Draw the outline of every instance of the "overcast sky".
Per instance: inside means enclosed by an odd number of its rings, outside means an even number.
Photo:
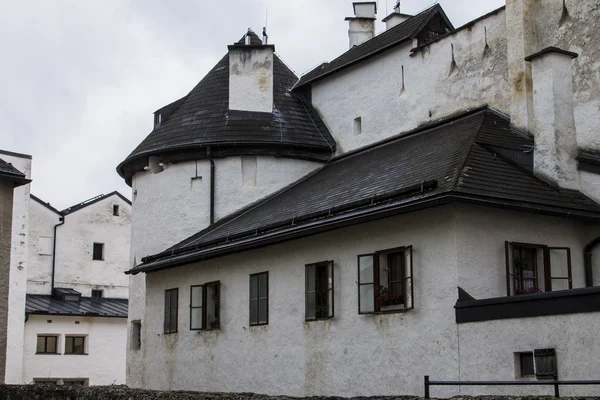
[[[153,111],[187,94],[227,51],[227,45],[241,38],[249,26],[260,33],[267,15],[269,40],[285,63],[300,75],[324,61],[331,60],[346,50],[348,45],[346,16],[352,16],[351,0],[102,0],[0,0],[0,48],[2,52],[0,67],[0,149],[33,155],[33,193],[61,209],[99,194],[117,190],[130,199],[130,190],[114,169],[151,131]],[[504,0],[440,0],[440,4],[456,27],[504,5]],[[402,0],[402,12],[413,14],[433,4],[433,0]],[[386,0],[379,0],[378,20],[386,16]],[[387,13],[391,12],[395,0],[387,0]],[[384,24],[378,21],[377,32],[382,31]]]

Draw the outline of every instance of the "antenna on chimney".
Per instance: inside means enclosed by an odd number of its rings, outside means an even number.
[[[394,7],[394,11],[398,13],[400,13],[401,1],[402,0],[397,0],[396,5]]]
[[[263,45],[267,45],[268,43],[267,27],[268,25],[268,8],[266,8],[265,15],[265,25],[263,28],[262,37],[263,35]]]

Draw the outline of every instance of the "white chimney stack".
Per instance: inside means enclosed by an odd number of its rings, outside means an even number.
[[[402,23],[408,19],[412,17],[412,15],[406,14],[402,14],[400,11],[400,0],[398,0],[394,7],[394,11],[390,14],[381,20],[386,24],[386,31]]]
[[[577,146],[573,99],[572,59],[577,57],[577,54],[553,47],[549,47],[524,59],[532,64],[533,96],[533,131],[535,138],[534,161],[534,172],[564,188],[579,189],[576,157],[578,151]]]
[[[375,36],[375,24],[377,9],[377,2],[354,2],[353,5],[355,16],[346,18],[349,23],[349,47],[351,48],[364,42]]]
[[[250,30],[244,39],[244,44],[236,44],[228,46],[229,52],[229,110],[264,112],[273,113],[273,74],[274,46],[262,44],[262,40]],[[256,36],[255,44],[252,44],[252,35]]]

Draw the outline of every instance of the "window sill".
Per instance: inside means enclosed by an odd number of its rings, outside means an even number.
[[[36,352],[35,355],[61,355],[61,353],[56,353],[40,352]]]
[[[250,329],[251,328],[254,327],[267,326],[268,324],[268,322],[264,323],[252,324],[249,324]]]
[[[305,322],[309,323],[312,322],[328,321],[333,319],[335,317],[325,317],[323,318],[309,319],[305,319]]]
[[[175,331],[171,332],[163,332],[163,335],[170,335],[178,333],[178,331]]]
[[[87,353],[63,353],[63,355],[69,355],[82,356],[86,356],[90,354]]]
[[[399,310],[380,311],[374,312],[367,312],[359,313],[359,315],[383,315],[390,314],[405,313],[409,311],[411,311],[414,309],[403,309]]]

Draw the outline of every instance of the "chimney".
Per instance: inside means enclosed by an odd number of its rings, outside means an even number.
[[[273,107],[273,72],[274,46],[265,44],[253,31],[249,30],[243,40],[233,45],[228,46],[229,54],[229,110],[263,112],[272,113]]]
[[[532,65],[533,95],[533,131],[535,138],[534,161],[534,172],[564,188],[578,189],[577,152],[577,146],[573,99],[573,92],[572,59],[578,55],[555,47],[549,47],[524,59]]]
[[[386,31],[402,23],[412,17],[412,15],[406,14],[402,14],[400,11],[400,0],[398,0],[394,7],[394,11],[383,19],[382,20],[386,25]]]
[[[351,48],[364,42],[375,36],[375,16],[377,12],[377,2],[354,2],[353,5],[355,16],[353,17],[347,17],[345,20],[349,21],[349,47]]]

